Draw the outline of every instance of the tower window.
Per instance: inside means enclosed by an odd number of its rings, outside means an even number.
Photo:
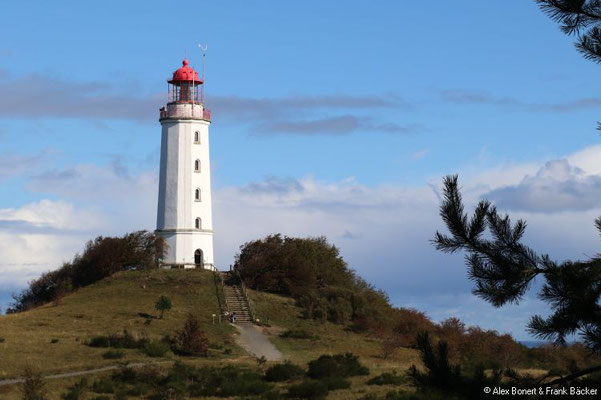
[[[201,168],[201,164],[200,160],[197,159],[195,162],[194,167],[194,171],[196,172],[200,172]]]
[[[201,191],[198,187],[195,191],[195,201],[201,201]]]
[[[196,131],[194,135],[194,143],[196,144],[200,144],[200,132],[198,131]]]
[[[195,223],[195,228],[198,229],[202,229],[201,218],[196,218]]]

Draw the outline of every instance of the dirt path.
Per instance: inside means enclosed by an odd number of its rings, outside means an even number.
[[[98,373],[118,369],[123,367],[123,365],[113,365],[99,368],[84,370],[63,373],[55,374],[44,376],[44,379],[59,379],[79,376]],[[20,383],[24,382],[24,378],[15,378],[11,379],[0,380],[0,386]],[[142,363],[144,362],[136,363],[132,363],[125,365],[128,367],[138,367],[146,365],[155,364],[171,363],[173,361],[164,361],[164,362]]]
[[[235,325],[241,333],[237,339],[242,347],[259,358],[263,356],[268,361],[280,361],[283,357],[282,353],[271,343],[263,332],[261,328],[253,324],[241,323]]]

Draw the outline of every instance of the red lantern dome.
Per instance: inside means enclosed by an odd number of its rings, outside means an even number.
[[[182,67],[176,70],[173,74],[172,79],[168,81],[168,83],[176,85],[186,82],[191,82],[195,84],[203,84],[203,81],[199,77],[198,73],[192,68],[188,66],[189,63],[187,59],[184,59],[182,63],[183,65]]]

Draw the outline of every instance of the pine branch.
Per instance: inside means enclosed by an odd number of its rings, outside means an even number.
[[[550,382],[544,386],[553,386],[562,384],[568,382],[574,381],[574,380],[583,376],[591,374],[596,372],[601,371],[601,365],[590,367],[568,375]]]
[[[593,27],[585,34],[581,36],[576,44],[578,51],[582,53],[585,58],[601,64],[601,29],[598,27]]]

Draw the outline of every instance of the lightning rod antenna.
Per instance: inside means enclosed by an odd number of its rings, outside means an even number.
[[[202,53],[202,82],[203,82],[201,86],[201,103],[204,107],[204,96],[205,76],[205,62],[206,52],[208,48],[208,46],[206,43],[204,46],[198,43],[198,47],[201,49]]]

